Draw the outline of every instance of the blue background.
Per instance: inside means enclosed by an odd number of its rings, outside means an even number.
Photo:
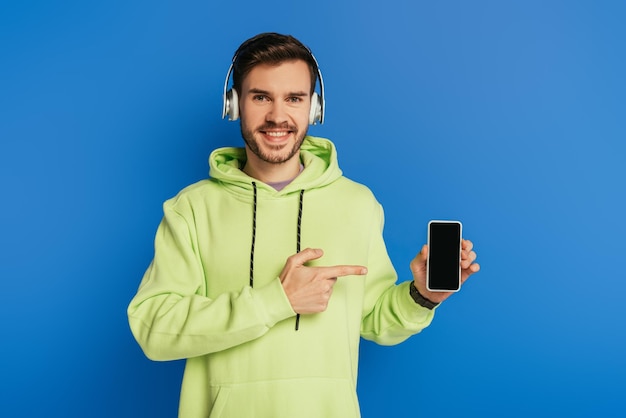
[[[219,146],[241,144],[238,124],[220,120],[222,86],[232,54],[241,41],[263,30],[294,34],[314,50],[326,81],[327,121],[309,132],[335,140],[345,175],[370,186],[386,209],[385,239],[402,281],[409,279],[408,262],[426,240],[426,222],[434,218],[462,219],[466,237],[474,241],[483,270],[438,310],[434,325],[397,347],[382,347],[363,342],[358,387],[364,417],[624,416],[626,412],[625,264],[626,94],[626,5],[619,1],[388,1],[240,2],[112,0],[104,2],[23,0],[0,5],[0,279],[1,376],[0,415],[8,417],[60,416],[83,417],[175,417],[183,362],[157,363],[146,360],[129,332],[125,310],[151,258],[153,236],[162,214],[161,203],[186,185],[206,177],[208,152]]]

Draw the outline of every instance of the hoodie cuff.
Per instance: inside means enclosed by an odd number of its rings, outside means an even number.
[[[430,323],[433,318],[436,306],[432,309],[417,304],[410,293],[410,288],[411,280],[398,285],[398,290],[400,291],[399,302],[402,307],[402,311],[405,319],[415,324],[419,324]]]
[[[279,278],[277,278],[262,287],[254,287],[254,298],[258,301],[263,319],[267,326],[270,327],[283,320],[297,315],[293,310],[289,301],[285,293]]]

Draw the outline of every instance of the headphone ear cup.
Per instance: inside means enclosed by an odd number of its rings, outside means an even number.
[[[229,89],[226,94],[224,109],[224,113],[223,117],[228,116],[229,121],[236,121],[239,117],[239,112],[238,95],[236,89]]]
[[[309,118],[309,124],[313,125],[314,124],[321,120],[321,110],[322,112],[320,100],[318,93],[314,92],[311,97],[311,104]]]

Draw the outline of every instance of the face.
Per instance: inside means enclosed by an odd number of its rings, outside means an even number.
[[[280,164],[299,159],[299,149],[307,132],[311,97],[311,79],[309,67],[303,60],[284,62],[278,65],[259,65],[253,68],[242,81],[240,103],[241,132],[247,147],[248,161]]]

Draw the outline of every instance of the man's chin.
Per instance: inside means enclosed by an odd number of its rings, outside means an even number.
[[[299,154],[299,150],[304,138],[297,135],[297,130],[287,135],[285,140],[280,140],[276,141],[274,138],[270,138],[258,131],[253,135],[251,140],[245,138],[251,138],[244,135],[248,132],[242,131],[245,142],[249,150],[261,160],[273,164],[282,164],[292,159],[295,155]]]
[[[274,152],[263,152],[259,154],[261,155],[256,154],[260,159],[266,162],[274,164],[283,164],[290,160],[296,153]]]

